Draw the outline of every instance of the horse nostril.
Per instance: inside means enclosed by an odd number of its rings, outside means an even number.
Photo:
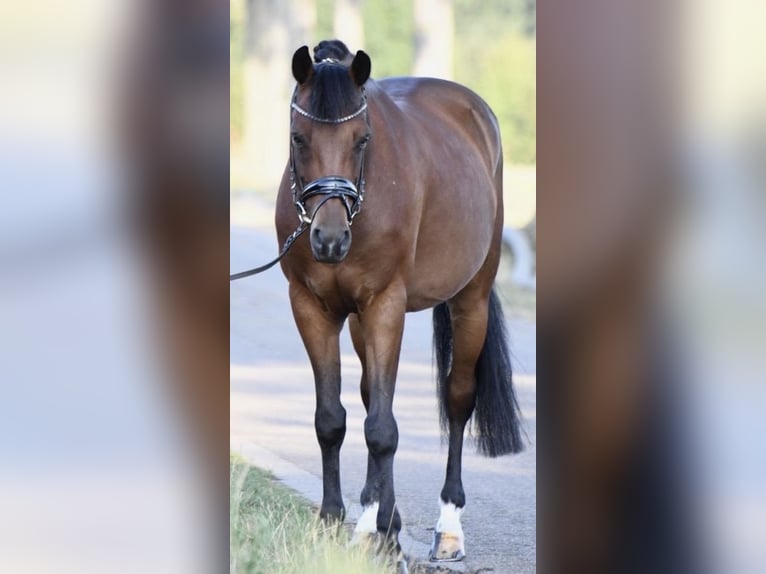
[[[350,238],[350,229],[349,231],[348,229],[343,232],[343,242],[345,242],[349,240]]]
[[[312,232],[314,239],[318,241],[321,241],[321,236],[322,234],[319,228],[315,228]]]

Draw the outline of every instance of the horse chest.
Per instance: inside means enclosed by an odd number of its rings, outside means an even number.
[[[320,304],[327,310],[339,314],[345,314],[356,311],[370,301],[380,289],[374,281],[369,281],[365,273],[356,271],[342,270],[335,268],[323,269],[316,273],[310,273],[305,276],[304,283]]]

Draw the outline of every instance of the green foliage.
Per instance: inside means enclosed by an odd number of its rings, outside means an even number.
[[[378,78],[409,74],[412,67],[414,52],[413,39],[414,29],[412,0],[364,0],[362,4],[362,16],[364,24],[364,46],[348,46],[352,52],[362,48],[371,55],[373,61],[372,76]],[[336,37],[333,27],[334,0],[316,0],[317,19],[316,30],[314,37],[315,43],[325,39],[331,39]],[[340,40],[347,40],[341,36]]]
[[[468,41],[456,48],[455,66],[456,70],[456,80],[470,87],[482,96],[490,105],[498,118],[503,138],[505,160],[512,164],[530,164],[536,162],[536,79],[535,40],[517,33],[510,33],[500,37],[494,42],[486,44]]]
[[[314,44],[315,45],[322,40],[334,38],[333,27],[333,17],[334,0],[316,0],[316,11],[317,17]]]
[[[486,42],[497,36],[513,32],[520,33],[527,36],[534,36],[536,27],[536,0],[453,0],[458,39],[465,34],[472,36],[481,36]]]
[[[536,162],[536,76],[535,1],[531,0],[454,0],[455,18],[455,79],[476,91],[488,102],[497,116],[502,132],[506,162],[512,164],[530,164]]]
[[[365,0],[363,7],[363,15],[365,27],[365,51],[372,56],[372,77],[381,78],[392,76],[408,75],[411,71],[414,59],[414,25],[413,4],[412,0]]]

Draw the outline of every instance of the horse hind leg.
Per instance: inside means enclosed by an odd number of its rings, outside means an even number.
[[[475,367],[484,344],[487,320],[487,304],[486,295],[475,289],[460,294],[448,304],[442,304],[434,310],[434,336],[441,378],[440,382],[441,422],[448,432],[449,448],[445,482],[440,497],[440,515],[437,523],[429,556],[430,561],[461,561],[465,555],[464,536],[460,519],[466,500],[461,477],[463,438],[466,425],[474,409],[476,397]],[[451,366],[449,359],[451,353]]]
[[[511,380],[511,367],[502,309],[495,291],[470,286],[447,304],[436,308],[434,312],[434,337],[437,353],[442,424],[447,428],[449,435],[449,451],[445,482],[441,494],[441,510],[430,554],[431,561],[453,561],[462,559],[465,554],[464,538],[460,518],[466,502],[461,476],[463,438],[466,424],[473,413],[480,454],[492,457],[519,452],[523,446],[521,435],[520,415]]]

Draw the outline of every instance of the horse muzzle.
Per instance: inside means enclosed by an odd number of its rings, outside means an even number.
[[[314,259],[319,262],[324,263],[337,264],[344,260],[348,253],[351,243],[351,234],[350,230],[347,226],[337,229],[330,229],[317,225],[312,228],[310,236],[310,243]]]
[[[316,261],[324,263],[339,263],[345,259],[351,244],[351,235],[350,228],[354,218],[360,211],[363,198],[364,180],[360,177],[360,188],[349,179],[339,176],[326,176],[312,181],[298,193],[295,177],[292,184],[296,207],[302,223],[311,225],[310,242],[313,255]],[[336,223],[329,223],[326,218],[318,217],[320,210],[332,199],[340,200],[346,215],[342,224],[336,219]],[[304,202],[312,198],[319,198],[310,216],[311,209],[305,206]]]

